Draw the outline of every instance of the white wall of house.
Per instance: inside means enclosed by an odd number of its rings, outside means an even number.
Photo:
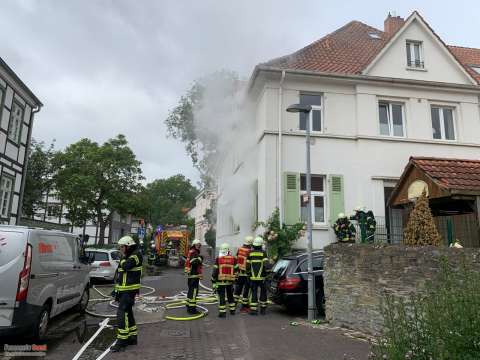
[[[284,208],[284,172],[300,174],[305,172],[305,131],[299,130],[299,115],[285,112],[288,105],[299,103],[301,92],[322,95],[322,132],[312,133],[311,150],[311,164],[312,174],[325,176],[325,223],[314,225],[313,238],[314,248],[322,248],[336,239],[331,226],[337,214],[330,214],[330,175],[343,176],[344,213],[350,214],[356,206],[363,206],[374,211],[377,217],[385,217],[385,201],[384,188],[393,186],[402,173],[411,156],[441,157],[478,160],[480,152],[480,108],[479,103],[480,87],[476,85],[433,34],[417,16],[413,16],[408,24],[385,49],[364,73],[371,78],[345,78],[287,73],[280,90],[281,72],[259,74],[252,85],[251,94],[256,101],[255,113],[258,161],[256,175],[258,198],[258,220],[266,221],[276,207]],[[239,247],[242,241],[241,232],[247,231],[253,220],[238,232],[232,225],[238,221],[232,209],[232,203],[223,201],[227,179],[232,178],[233,158],[228,152],[220,163],[217,237]],[[400,104],[402,109],[403,136],[381,135],[379,102]],[[449,108],[453,114],[454,140],[434,139],[432,128],[432,107]],[[424,67],[413,70],[406,66],[406,40],[421,41]],[[307,245],[304,237],[295,246],[303,248]],[[244,201],[244,213],[251,211],[251,207]],[[397,79],[387,83],[377,77]],[[245,192],[237,196],[248,199],[249,194]],[[281,129],[281,145],[279,150],[279,122]],[[235,176],[247,176],[240,171]]]
[[[391,186],[398,179],[411,156],[428,156],[477,159],[480,152],[480,116],[478,91],[442,89],[432,87],[417,88],[408,85],[392,87],[375,84],[351,84],[318,79],[305,81],[301,78],[288,76],[284,83],[281,118],[282,124],[282,172],[305,173],[305,141],[304,132],[298,129],[298,115],[285,112],[287,105],[299,102],[300,91],[322,94],[324,107],[324,133],[313,134],[311,146],[312,174],[324,175],[343,174],[345,210],[348,214],[358,205],[372,209],[377,216],[384,217],[384,186]],[[279,86],[278,82],[266,82],[258,103],[257,124],[264,124],[264,130],[258,125],[259,140],[258,145],[258,218],[264,221],[280,203],[278,195],[278,154]],[[404,105],[405,137],[381,136],[379,132],[379,115],[378,104],[379,100],[393,100]],[[454,109],[455,140],[451,141],[432,139],[431,105],[447,105]],[[229,205],[219,206],[218,236],[238,246],[243,239],[231,227]],[[313,238],[315,248],[321,248],[336,239],[330,227],[331,218],[325,224],[315,226]],[[329,214],[329,200],[327,195],[325,213]],[[296,246],[305,247],[305,239],[301,239]],[[232,167],[224,166],[223,171],[230,172]],[[227,156],[223,161],[228,164],[231,159]]]

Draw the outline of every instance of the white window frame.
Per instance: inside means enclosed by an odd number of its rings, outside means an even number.
[[[13,196],[14,182],[15,181],[13,177],[4,174],[0,178],[0,216],[3,218],[8,218],[10,215],[11,205]],[[11,183],[9,189],[4,187],[4,183],[6,184],[7,182]]]
[[[311,191],[312,199],[309,199],[312,223],[313,225],[322,226],[327,225],[327,203],[326,192],[327,194],[326,187],[327,184],[326,179],[326,175],[311,174],[312,177],[322,177],[323,181],[323,191]],[[324,218],[324,222],[317,222],[315,218],[315,208],[314,203],[315,205],[314,198],[317,197],[323,197]],[[307,192],[306,190],[300,190],[300,196],[306,196]],[[300,204],[300,219],[301,217],[301,202]],[[306,177],[306,174],[300,174],[300,176],[305,175]]]
[[[324,112],[324,98],[323,94],[312,94],[304,92],[303,92],[299,94],[301,95],[308,95],[319,96],[320,98],[321,105],[311,105],[312,109],[309,114],[308,119],[310,126],[310,132],[313,133],[319,134],[324,132],[325,124],[324,126],[325,121]],[[321,126],[320,130],[313,130],[313,111],[320,111],[321,121],[320,126],[321,124]],[[301,129],[298,130],[306,132],[306,128],[305,130]],[[299,128],[300,126],[300,121],[299,123]]]
[[[23,124],[23,118],[25,113],[25,109],[21,105],[21,104],[15,101],[13,101],[7,132],[8,134],[7,136],[9,140],[13,141],[16,145],[20,143],[21,135]],[[19,120],[18,124],[15,124],[11,122],[14,121],[14,117],[16,117],[15,110],[15,106],[19,107],[21,110],[21,116]],[[15,126],[14,132],[12,134],[12,126]]]
[[[456,114],[456,107],[452,106],[435,104],[431,104],[430,108],[430,112],[432,131],[432,139],[436,141],[444,141],[453,142],[457,141],[457,137]],[[450,109],[452,112],[453,129],[454,135],[454,139],[446,139],[445,136],[445,125],[444,118],[443,109]],[[441,138],[439,139],[434,138],[433,129],[433,119],[431,111],[434,108],[440,109],[439,110],[440,130],[441,134]]]
[[[423,46],[423,42],[419,41],[411,40],[407,40],[406,43],[406,49],[410,54],[410,59],[411,63],[409,65],[408,60],[408,54],[406,54],[407,58],[407,66],[408,68],[417,69],[424,69],[425,67],[424,53]],[[415,45],[418,45],[419,51],[419,64],[418,66],[416,65],[415,50]]]
[[[406,111],[404,102],[387,100],[379,99],[377,107],[378,117],[378,132],[380,136],[400,138],[407,138],[406,127]],[[393,127],[393,123],[392,104],[396,105],[400,105],[402,109],[402,128],[403,134],[402,136],[394,135]],[[387,113],[388,117],[387,122],[388,120],[389,134],[387,135],[381,133],[380,112],[380,104],[388,104],[388,111]]]

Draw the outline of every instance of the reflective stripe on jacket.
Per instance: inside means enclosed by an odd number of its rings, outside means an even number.
[[[251,249],[249,247],[243,246],[239,248],[237,252],[237,263],[241,274],[246,272],[246,264],[248,256],[251,251]]]
[[[194,248],[193,248],[189,251],[185,265],[185,274],[190,278],[202,278],[202,266],[203,260],[198,250]]]
[[[251,281],[252,280],[264,280],[266,276],[267,268],[268,264],[269,264],[267,255],[264,251],[260,249],[261,250],[254,249],[250,253],[247,259],[247,273]]]
[[[120,292],[127,291],[138,291],[141,286],[140,282],[143,269],[142,264],[142,257],[136,249],[135,251],[127,257],[122,258],[117,269],[117,272],[115,289]]]
[[[223,283],[221,282],[229,283],[233,282],[235,279],[236,266],[236,262],[235,258],[231,255],[226,255],[224,256],[220,256],[216,258],[215,264],[213,268],[212,279],[214,282],[218,282]]]

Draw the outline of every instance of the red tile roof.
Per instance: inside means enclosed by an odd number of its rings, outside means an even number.
[[[451,159],[445,158],[419,157],[410,157],[410,163],[419,168],[437,184],[447,190],[451,191],[453,190],[457,192],[466,191],[472,192],[473,191],[480,192],[480,160]]]
[[[291,69],[346,74],[360,74],[378,54],[394,34],[389,34],[358,21],[352,21],[334,32],[289,55],[274,59],[262,64],[262,65],[286,70]],[[480,84],[480,75],[470,68],[471,64],[480,66],[480,49],[466,48],[451,46],[447,46],[453,55],[466,69],[473,78]],[[378,38],[372,37],[371,34],[376,34]]]

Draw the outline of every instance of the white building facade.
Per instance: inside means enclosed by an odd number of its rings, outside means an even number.
[[[198,194],[196,198],[195,207],[189,211],[188,215],[195,220],[195,238],[201,241],[202,244],[206,245],[205,238],[205,234],[210,229],[210,225],[205,217],[207,210],[212,209],[212,206],[216,198],[216,193],[213,191],[204,189]]]
[[[331,226],[340,212],[350,214],[357,205],[373,211],[379,223],[388,228],[388,237],[394,233],[393,224],[401,224],[401,216],[386,207],[388,197],[408,162],[411,156],[431,156],[464,159],[478,159],[480,155],[480,50],[446,46],[418,13],[414,12],[407,20],[389,16],[382,31],[358,22],[352,22],[331,34],[293,54],[257,66],[251,78],[249,93],[256,104],[257,174],[251,181],[254,191],[250,194],[252,206],[245,206],[245,212],[251,213],[252,224],[256,219],[264,221],[279,207],[281,220],[287,225],[306,220],[306,211],[311,211],[314,223],[313,238],[314,248],[320,249],[336,240]],[[311,151],[312,201],[309,210],[302,202],[302,194],[305,189],[305,121],[310,121],[312,130]],[[234,218],[230,221],[220,220],[217,226],[217,236],[238,246],[242,241]],[[288,106],[296,103],[311,104],[313,109],[309,118],[286,112]],[[232,158],[227,153],[222,164],[219,182],[219,205],[221,201],[223,177],[230,171]],[[218,218],[231,218],[228,206],[218,206]],[[301,238],[295,247],[306,248],[306,238]]]
[[[0,57],[0,223],[16,225],[21,216],[21,209],[27,164],[28,154],[33,124],[34,116],[41,108],[42,104],[31,91],[5,62]]]

